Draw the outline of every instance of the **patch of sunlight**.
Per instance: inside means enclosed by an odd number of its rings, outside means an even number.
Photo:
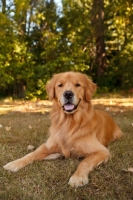
[[[32,101],[25,101],[21,100],[23,101],[0,101],[0,114],[5,114],[9,112],[20,112],[24,113],[31,112],[40,112],[44,114],[48,112],[50,112],[52,106],[52,102],[46,100]],[[115,106],[119,107],[124,106],[125,108],[129,107],[133,107],[133,99],[131,98],[109,98],[111,99],[105,98],[98,98],[100,99],[96,99],[92,100],[93,105],[100,105],[98,104],[105,106]]]
[[[52,102],[44,100],[45,101],[6,101],[6,102],[4,101],[0,102],[0,114],[5,114],[9,112],[20,112],[24,113],[29,112],[42,112],[43,114],[50,111],[52,104]]]
[[[104,98],[99,98],[101,99],[95,99],[92,101],[94,105],[99,104],[101,104],[107,106],[107,105],[114,106],[122,106],[129,107],[133,107],[133,98],[112,98],[108,99]]]

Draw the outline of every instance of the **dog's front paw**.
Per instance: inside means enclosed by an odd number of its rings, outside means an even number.
[[[77,187],[75,188],[80,187],[81,187],[87,184],[88,184],[88,176],[84,175],[76,176],[78,175],[75,175],[71,176],[71,177],[68,184],[72,187]]]
[[[16,172],[23,167],[23,163],[19,160],[21,159],[16,160],[11,162],[10,162],[3,166],[4,169],[12,172]]]

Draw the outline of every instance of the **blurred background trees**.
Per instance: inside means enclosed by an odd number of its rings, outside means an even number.
[[[45,98],[45,85],[48,80],[53,74],[69,70],[78,71],[85,73],[93,79],[98,85],[101,91],[132,90],[133,86],[133,15],[133,4],[132,0],[78,0],[62,0],[60,4],[53,0],[1,0],[0,3],[0,96],[12,96],[15,98],[31,98],[35,97],[40,98]]]

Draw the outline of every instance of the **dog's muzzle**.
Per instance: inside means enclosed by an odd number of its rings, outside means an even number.
[[[69,113],[72,112],[77,109],[77,108],[79,104],[79,102],[76,106],[74,103],[74,93],[71,91],[65,91],[63,94],[64,101],[64,105],[62,106],[64,111]]]

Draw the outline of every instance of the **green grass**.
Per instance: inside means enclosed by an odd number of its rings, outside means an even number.
[[[50,125],[49,115],[50,114],[44,111],[45,105],[41,105],[43,112],[36,110],[36,112],[31,112],[30,110],[23,112],[17,112],[11,109],[15,106],[15,102],[7,112],[1,112],[0,118],[0,122],[3,126],[0,129],[0,150],[1,154],[0,163],[0,199],[3,200],[118,200],[116,199],[125,200],[133,200],[133,173],[124,171],[130,167],[133,167],[133,126],[131,125],[133,122],[133,115],[132,106],[128,107],[121,107],[117,105],[113,106],[108,105],[108,113],[112,116],[123,131],[125,135],[122,139],[113,143],[109,146],[112,156],[110,160],[105,164],[103,164],[96,168],[89,176],[89,184],[84,187],[76,189],[71,188],[68,184],[68,180],[75,170],[80,162],[78,159],[69,159],[67,160],[62,158],[52,161],[45,161],[37,162],[22,169],[16,173],[7,172],[1,167],[8,162],[21,157],[29,152],[26,147],[31,144],[36,148],[46,140],[48,136],[48,129]],[[97,108],[105,109],[105,105],[100,105],[100,102],[94,106]],[[12,129],[7,131],[6,127],[10,127]],[[3,106],[2,101],[1,104]]]

